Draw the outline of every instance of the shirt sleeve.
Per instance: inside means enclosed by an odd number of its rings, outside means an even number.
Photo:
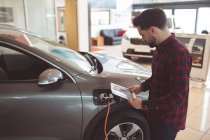
[[[142,83],[141,82],[142,91],[146,91],[150,89],[151,81],[152,77],[150,77],[150,78],[146,80]]]
[[[173,53],[170,57],[168,65],[168,72],[169,82],[168,86],[169,86],[168,94],[157,99],[150,101],[152,100],[146,100],[142,102],[142,105],[144,109],[157,110],[164,110],[169,109],[173,106],[178,104],[182,104],[187,103],[188,98],[189,86],[189,80],[192,63],[191,57],[188,51],[186,50],[184,51],[177,51],[177,53]]]

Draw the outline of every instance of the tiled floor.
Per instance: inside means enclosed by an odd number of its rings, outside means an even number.
[[[209,85],[207,81],[205,88],[195,88],[191,87],[190,89],[189,100],[188,114],[187,116],[186,129],[178,133],[176,140],[210,140],[210,83],[209,81]],[[101,50],[97,51],[97,52],[119,57],[122,57],[121,49],[120,46],[103,46]],[[144,60],[144,63],[140,61],[137,62],[147,67],[150,68],[151,61],[150,60],[146,60],[146,63]],[[191,84],[193,82],[192,80]]]

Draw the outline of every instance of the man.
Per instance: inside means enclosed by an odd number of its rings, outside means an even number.
[[[167,26],[167,19],[165,14],[163,10],[158,8],[144,10],[140,15],[134,18],[133,23],[137,28],[139,33],[144,41],[151,47],[156,47],[153,57],[152,64],[152,76],[140,85],[134,85],[129,88],[130,92],[137,94],[143,91],[149,90],[149,96],[148,100],[143,101],[139,98],[135,98],[129,102],[134,108],[139,109],[145,110],[147,113],[147,118],[149,123],[151,139],[154,140],[174,140],[176,136],[178,131],[185,129],[185,125],[187,112],[188,103],[189,85],[189,81],[192,62],[191,57],[188,51],[185,46],[175,39],[175,36],[170,33]]]

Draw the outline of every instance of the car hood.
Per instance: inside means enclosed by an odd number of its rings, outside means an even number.
[[[120,85],[124,87],[129,87],[132,85],[138,85],[140,81],[141,82],[145,81],[147,79],[151,76],[151,72],[149,69],[142,66],[129,60],[124,58],[118,57],[109,56],[105,54],[93,53],[89,53],[98,59],[101,63],[103,67],[103,71],[101,73],[97,74],[90,74],[92,75],[82,74],[76,75],[74,76],[77,82],[82,83],[88,79],[88,84],[80,84],[80,88],[82,89],[86,89],[87,85],[89,88],[98,89],[110,89],[111,87],[111,83],[114,83]],[[138,95],[140,97],[144,99],[148,99],[148,92],[142,92],[142,93]]]
[[[105,54],[93,53],[92,53],[101,63],[103,67],[103,71],[100,75],[104,76],[102,77],[109,76],[117,76],[122,75],[120,76],[126,75],[124,76],[128,75],[139,76],[147,78],[151,76],[151,72],[150,69],[144,67],[139,64],[136,63],[124,58],[118,57],[109,56]]]

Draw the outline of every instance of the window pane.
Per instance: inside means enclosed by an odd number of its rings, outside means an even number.
[[[0,46],[0,52],[2,56],[0,59],[0,67],[1,71],[0,76],[0,81],[3,80],[33,80],[38,79],[39,75],[46,69],[49,68],[49,65],[43,61],[22,53],[18,51],[4,47],[5,46]]]
[[[54,0],[27,0],[26,6],[28,23],[28,30],[32,32],[40,35],[47,38],[54,40],[56,40],[56,36],[55,14],[55,5]]]
[[[208,30],[206,31],[210,32],[210,18],[209,20],[208,16],[209,18],[210,8],[199,8],[198,11],[198,20],[197,29],[197,33],[200,33],[204,30]]]
[[[180,27],[183,32],[186,33],[194,33],[195,27],[196,11],[196,9],[176,9],[175,12],[175,25],[176,27]]]
[[[172,14],[172,9],[163,9],[167,17],[170,17]]]
[[[24,11],[23,0],[1,0],[0,3],[0,23],[12,25],[14,25],[20,28],[25,28],[25,24]]]
[[[106,11],[91,11],[91,24],[94,25],[108,25],[109,23],[109,11],[108,10]]]

